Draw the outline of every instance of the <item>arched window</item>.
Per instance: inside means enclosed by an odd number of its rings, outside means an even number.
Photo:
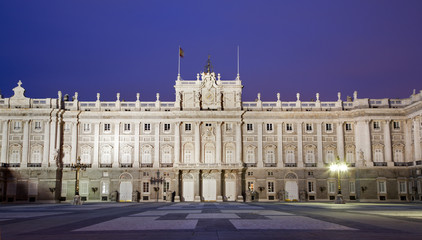
[[[145,145],[143,149],[141,158],[141,162],[144,164],[148,164],[152,163],[152,147],[148,145]]]
[[[247,155],[246,159],[246,163],[255,163],[255,151],[253,147],[249,147],[247,150],[247,154],[245,155]]]
[[[286,163],[295,163],[295,151],[292,149],[288,149],[286,152]]]
[[[172,157],[171,151],[171,147],[169,146],[167,146],[163,148],[162,157],[162,163],[171,163],[172,161],[171,157]]]
[[[83,146],[81,150],[81,163],[86,164],[91,164],[91,148],[88,146]]]
[[[38,145],[33,145],[35,146],[32,146],[31,154],[30,163],[41,163],[42,159],[41,155],[42,153],[42,146]]]
[[[111,164],[112,162],[112,147],[110,146],[105,146],[102,148],[101,155],[101,164]]]
[[[122,150],[122,152],[121,163],[125,164],[129,164],[132,163],[132,147],[130,146],[125,146]]]

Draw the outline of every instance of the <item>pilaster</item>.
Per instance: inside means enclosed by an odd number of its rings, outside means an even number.
[[[262,168],[263,166],[263,124],[264,123],[261,122],[257,123],[258,139],[258,153],[257,166],[258,168]]]
[[[384,151],[385,161],[386,161],[388,165],[393,166],[391,163],[392,163],[392,150],[391,143],[390,124],[391,120],[386,120],[385,119],[383,128],[384,132]]]
[[[93,159],[93,163],[92,167],[94,168],[98,168],[99,164],[99,147],[100,129],[100,123],[95,123],[93,124],[94,134],[94,148],[93,150],[94,154]]]
[[[115,122],[114,131],[114,143],[113,160],[112,167],[114,168],[118,168],[119,166],[119,157],[120,133],[120,122],[116,123]]]
[[[3,123],[2,132],[2,141],[1,156],[0,163],[7,163],[8,153],[7,155],[8,149],[9,142],[8,144],[9,136],[9,120],[5,120]]]
[[[76,162],[78,155],[77,157],[78,143],[78,123],[73,121],[72,126],[71,151],[71,162]]]
[[[44,125],[45,132],[44,135],[44,145],[43,150],[42,167],[44,168],[48,166],[49,149],[50,141],[50,121],[46,121]],[[57,157],[58,159],[58,156]]]
[[[301,122],[300,121],[297,125],[297,137],[298,151],[297,166],[299,167],[303,167],[303,138],[302,127],[303,123]]]
[[[24,121],[23,134],[23,140],[22,155],[21,168],[27,168],[29,151],[29,132],[30,120],[26,121]]]
[[[216,127],[216,149],[215,153],[216,155],[216,162],[217,164],[221,164],[222,163],[221,159],[222,149],[222,143],[221,128],[222,122],[217,122]]]
[[[155,124],[155,128],[154,147],[154,155],[153,168],[159,168],[160,164],[160,122],[159,122]]]
[[[318,167],[324,167],[323,155],[323,151],[322,134],[322,123],[318,122],[316,126],[317,126],[317,145],[318,163]]]
[[[344,139],[343,126],[344,123],[341,121],[337,123],[337,129],[336,127],[337,135],[337,153],[340,159],[340,161],[345,161],[344,143]]]
[[[134,168],[138,168],[140,165],[139,166],[140,160],[139,162],[140,158],[140,124],[141,123],[137,122],[135,123],[134,124],[134,157],[133,166]]]
[[[174,133],[174,164],[176,165],[180,163],[181,149],[181,144],[180,127],[181,122],[176,122],[174,125],[175,130]]]
[[[242,134],[241,123],[239,122],[237,123],[236,124],[236,163],[238,163],[238,164],[243,162],[242,159]]]
[[[421,153],[420,134],[420,126],[421,126],[420,122],[420,118],[414,118],[413,121],[413,129],[414,129],[413,133],[414,151],[414,161],[417,161],[422,159]]]
[[[277,165],[278,167],[282,167],[283,165],[283,137],[282,135],[283,125],[282,123],[278,123],[277,126],[277,157],[278,161]],[[279,97],[279,94],[278,95]]]
[[[200,126],[201,122],[196,122],[194,123],[195,127],[194,137],[195,143],[195,163],[198,164],[200,163],[201,144],[200,139]]]

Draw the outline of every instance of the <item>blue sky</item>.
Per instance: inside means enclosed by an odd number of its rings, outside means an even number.
[[[301,93],[302,100],[311,100],[319,91],[321,100],[337,100],[337,92],[341,92],[344,100],[357,89],[359,97],[380,98],[407,98],[413,89],[422,90],[422,1],[359,0],[347,1],[303,1],[199,1],[104,1],[0,1],[0,88],[4,97],[10,97],[18,80],[22,80],[27,96],[34,98],[56,97],[59,90],[70,95],[77,91],[81,100],[95,100],[97,92],[101,93],[101,100],[115,100],[117,92],[121,93],[121,99],[135,100],[137,91],[141,94],[141,100],[155,101],[155,93],[160,92],[162,100],[174,100],[174,84],[177,74],[178,45],[186,51],[181,63],[182,79],[195,79],[197,73],[202,71],[209,53],[215,70],[227,81],[236,77],[236,47],[240,45],[240,73],[243,84],[243,101],[253,101],[259,91],[263,100],[275,100],[277,91],[281,93],[281,100],[295,100],[297,92]]]

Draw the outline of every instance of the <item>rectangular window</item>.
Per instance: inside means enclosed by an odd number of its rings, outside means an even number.
[[[268,193],[274,193],[274,182],[270,181],[267,183],[268,189],[267,187]]]
[[[247,124],[247,131],[253,131],[253,124]]]
[[[227,123],[225,124],[226,128],[226,131],[232,131],[232,124],[231,123]]]
[[[345,126],[346,131],[352,131],[352,127],[351,123],[346,123]]]
[[[312,130],[312,124],[308,124],[307,122],[306,126],[306,130],[307,132],[311,132]]]
[[[34,124],[34,129],[37,130],[41,130],[41,122],[40,121],[36,121]]]
[[[28,181],[28,195],[33,196],[39,195],[38,194],[38,184],[37,180],[32,180]]]
[[[164,182],[163,187],[163,192],[165,193],[169,191],[170,189],[170,182],[166,182],[168,181]]]
[[[150,176],[149,175],[149,172],[143,172],[143,176],[146,177]]]
[[[151,131],[151,124],[149,123],[145,123],[144,126],[144,131]]]
[[[14,131],[18,131],[22,129],[21,128],[22,126],[20,121],[15,121],[14,124],[14,128],[13,129]]]
[[[400,128],[400,122],[396,121],[394,121],[393,124],[393,129],[395,130],[399,130]]]
[[[314,182],[310,181],[308,183],[308,192],[310,193],[314,193],[315,191],[315,187],[314,189],[315,185],[314,187]]]
[[[291,123],[287,123],[286,126],[286,131],[293,131],[293,127]]]
[[[272,130],[273,132],[273,124],[269,123],[267,123],[266,126],[267,131],[271,132]]]
[[[378,184],[378,192],[381,193],[386,193],[386,182],[384,181],[379,181]]]
[[[111,130],[111,124],[107,123],[105,124],[104,125],[104,132],[110,132]]]
[[[373,124],[373,129],[375,130],[379,130],[380,128],[380,122],[376,121],[374,121]]]
[[[87,123],[84,123],[83,126],[83,132],[88,133],[86,132],[90,132],[90,128],[91,124]]]
[[[355,193],[356,190],[355,183],[356,182],[353,181],[349,182],[349,192],[351,193]]]
[[[190,131],[193,129],[191,127],[193,126],[189,123],[186,123],[185,126],[185,131]]]
[[[109,182],[102,182],[101,185],[101,194],[104,195],[108,195],[109,193]]]
[[[127,132],[131,131],[131,124],[129,123],[125,123],[124,126],[124,131]]]
[[[335,193],[335,189],[336,191],[335,186],[335,182],[331,182],[331,180],[328,184],[328,189],[329,193]]]
[[[253,172],[248,172],[248,176],[253,176]]]
[[[406,182],[402,181],[400,181],[399,184],[399,193],[402,194],[406,194],[407,192],[406,186]]]
[[[90,183],[86,182],[81,182],[80,185],[80,194],[82,195],[86,195],[84,196],[88,195],[88,184]]]
[[[268,172],[268,176],[273,176],[273,172]]]
[[[170,131],[171,127],[171,125],[167,123],[168,124],[164,124],[164,131],[166,132]]]
[[[253,191],[254,191],[254,182],[250,181],[247,183],[248,189],[248,190]]]
[[[143,193],[149,193],[149,182],[143,182]]]
[[[326,126],[326,130],[327,132],[331,132],[333,129],[332,128],[332,124],[331,123],[327,123]]]

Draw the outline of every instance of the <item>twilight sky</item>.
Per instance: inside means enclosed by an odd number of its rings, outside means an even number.
[[[95,100],[97,92],[101,93],[101,100],[115,101],[117,92],[121,92],[121,99],[135,101],[137,92],[141,93],[141,101],[155,101],[155,93],[159,91],[162,100],[174,100],[174,84],[177,74],[178,45],[184,49],[185,55],[181,63],[181,74],[183,79],[191,80],[196,79],[196,73],[202,72],[209,53],[215,70],[225,80],[233,80],[236,75],[236,47],[240,45],[240,73],[243,84],[243,101],[253,101],[259,91],[263,100],[276,100],[276,93],[281,92],[281,100],[295,100],[297,92],[301,93],[301,100],[307,101],[315,97],[316,92],[321,93],[321,100],[337,100],[337,92],[341,91],[343,100],[357,89],[359,98],[408,98],[414,89],[422,90],[422,0],[351,0],[340,0],[245,1],[206,1],[196,0],[188,1],[158,0],[152,1],[130,0],[110,1],[102,0],[42,1],[0,0],[0,87],[3,97],[10,97],[18,79],[22,80],[27,96],[33,98],[57,97],[57,90],[73,95],[77,90],[80,100]]]

